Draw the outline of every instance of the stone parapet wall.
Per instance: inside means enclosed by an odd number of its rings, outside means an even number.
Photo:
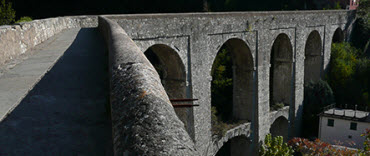
[[[97,27],[97,16],[72,16],[70,17],[63,17],[51,18],[39,20],[35,20],[28,22],[12,25],[8,25],[0,26],[0,66],[1,66],[22,54],[26,53],[26,51],[32,48],[46,40],[65,29],[71,28],[84,27]]]
[[[185,129],[183,124],[178,118],[160,81],[159,75],[144,55],[132,40],[118,24],[104,17],[99,17],[99,29],[105,39],[109,52],[110,90],[110,100],[112,117],[113,145],[115,155],[199,155],[195,149],[194,144]]]

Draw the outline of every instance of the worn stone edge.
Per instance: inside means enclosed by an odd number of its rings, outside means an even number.
[[[151,64],[133,41],[119,25],[103,16],[99,16],[98,20],[99,24],[98,28],[105,40],[109,53],[110,92],[111,115],[112,115],[113,146],[115,155],[199,155],[195,148],[194,143],[186,131],[184,125],[177,117],[166,93],[160,82],[159,75]]]

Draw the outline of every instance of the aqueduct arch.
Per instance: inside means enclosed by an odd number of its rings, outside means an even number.
[[[250,139],[242,135],[241,136],[237,136],[233,138],[232,138],[223,145],[218,151],[215,155],[218,156],[240,156],[253,155],[250,153],[244,151],[248,151],[249,150],[244,148],[246,147],[250,148],[252,143],[251,143]]]
[[[322,42],[321,37],[318,31],[314,30],[309,35],[306,41],[305,50],[304,70],[304,82],[305,84],[309,82],[310,81],[316,81],[320,79],[323,68],[321,67],[323,67]]]
[[[333,35],[332,42],[333,43],[339,43],[344,41],[344,34],[341,28],[337,28],[334,33]]]
[[[288,120],[283,116],[278,117],[273,123],[272,123],[270,128],[270,132],[273,137],[278,136],[282,136],[285,142],[288,140],[288,136],[289,124]]]
[[[254,72],[253,67],[254,64],[252,55],[250,50],[247,44],[243,40],[234,38],[228,40],[221,46],[213,63],[212,70],[211,74],[213,78],[212,83],[212,106],[216,107],[219,116],[223,116],[224,120],[241,121],[246,121],[250,122],[253,121],[254,112],[253,101]],[[220,103],[219,101],[215,101],[216,96],[219,96],[217,92],[221,91],[223,93],[221,90],[216,90],[218,86],[214,86],[217,80],[217,74],[220,74],[218,67],[216,67],[221,61],[225,61],[228,66],[232,65],[231,69],[230,67],[225,66],[226,70],[231,70],[231,72],[227,73],[226,77],[230,79],[231,77],[232,89],[230,90],[232,93],[232,97],[231,102],[226,103],[227,105],[226,107],[224,103]],[[229,154],[234,155],[245,155],[249,152],[250,144],[251,144],[249,140],[244,138],[232,138],[225,146],[222,151],[226,151],[230,150]],[[225,94],[229,94],[226,89]]]
[[[282,103],[286,106],[290,106],[292,102],[293,94],[292,90],[293,80],[293,50],[292,45],[289,38],[286,34],[283,33],[278,35],[274,42],[271,50],[270,61],[270,111],[272,106],[276,105],[278,103]]]
[[[144,53],[145,55],[152,64],[160,76],[161,82],[167,94],[170,99],[182,99],[186,98],[186,74],[185,67],[180,58],[178,54],[175,50],[168,46],[163,44],[155,44],[148,48]],[[179,108],[174,108],[177,115],[184,124],[187,131],[193,137],[193,108],[187,108],[181,107]]]
[[[244,120],[253,121],[253,77],[254,73],[253,66],[253,58],[250,49],[244,41],[240,39],[233,38],[226,41],[220,49],[216,57],[215,61],[216,61],[219,56],[221,52],[227,53],[231,56],[232,68],[232,81],[233,85],[232,94],[233,92],[232,99],[232,107],[226,111],[231,111],[223,113],[231,115],[232,119],[240,120]],[[214,76],[215,72],[215,64],[216,62],[214,62],[211,75]]]

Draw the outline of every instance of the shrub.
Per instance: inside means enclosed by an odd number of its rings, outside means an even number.
[[[364,146],[363,152],[365,153],[367,153],[365,152],[370,153],[370,129],[368,128],[365,133],[361,134],[361,136],[365,137],[365,140],[363,144]]]
[[[300,153],[305,156],[305,155],[314,156],[338,155],[346,156],[355,155],[359,152],[355,150],[350,150],[346,148],[342,149],[343,148],[334,148],[332,145],[325,142],[323,142],[318,139],[317,139],[314,141],[310,141],[306,139],[302,138],[294,138],[288,142],[289,146],[291,146],[295,151]]]
[[[32,21],[32,18],[27,16],[23,17],[20,18],[20,19],[15,22],[16,23],[28,22]]]
[[[14,21],[15,16],[15,12],[12,8],[12,4],[10,3],[6,3],[6,1],[5,0],[1,0],[0,5],[0,25],[5,25],[12,24]]]
[[[364,149],[354,150],[350,150],[346,148],[336,148],[329,144],[318,139],[314,141],[310,141],[306,139],[302,138],[294,138],[288,142],[288,145],[293,148],[293,150],[302,154],[303,155],[310,155],[321,156],[331,155],[352,156],[368,156],[370,153],[370,129],[367,129],[365,133],[360,136],[362,136],[366,138],[366,139],[363,144],[364,144]]]
[[[282,136],[272,137],[271,134],[268,134],[265,138],[264,143],[261,145],[259,154],[262,156],[289,156],[293,155],[294,151],[288,144],[283,142],[283,138]]]
[[[278,102],[276,103],[271,106],[271,110],[277,110],[281,109],[286,105],[282,102]]]

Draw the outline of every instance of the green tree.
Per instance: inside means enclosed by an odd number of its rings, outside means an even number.
[[[261,145],[259,154],[262,156],[292,156],[294,152],[294,150],[289,146],[285,143],[283,142],[283,138],[282,136],[272,137],[271,134],[268,134],[265,138],[264,143]]]
[[[340,85],[342,86],[349,82],[349,81],[354,74],[357,61],[357,50],[348,43],[334,43],[331,48],[332,52],[331,54],[330,69],[329,75],[330,79],[329,84],[332,86],[336,85],[334,86]]]
[[[15,12],[12,8],[12,4],[10,3],[6,3],[6,1],[5,0],[1,0],[0,5],[0,25],[5,25],[12,24],[14,22],[15,16]]]
[[[319,118],[317,115],[321,112],[324,107],[334,103],[335,101],[333,92],[329,85],[326,81],[320,80],[315,82],[312,81],[305,85],[304,90],[304,98],[303,111],[303,115],[302,119],[304,124],[302,126],[302,135],[307,138],[317,137],[318,135]]]
[[[351,38],[351,42],[355,47],[360,49],[364,52],[368,51],[367,52],[368,57],[370,57],[370,47],[369,49],[370,41],[369,35],[370,33],[370,0],[361,0],[359,3],[359,7],[357,8],[356,15],[356,19],[352,33]]]
[[[212,106],[216,107],[217,109],[217,115],[221,121],[229,121],[233,119],[231,119],[232,113],[232,109],[233,99],[232,94],[233,96],[233,84],[232,73],[233,75],[232,68],[232,60],[230,52],[228,52],[226,48],[223,46],[217,55],[213,65],[212,74],[211,72],[212,78],[211,89]]]
[[[357,16],[362,19],[363,19],[364,24],[366,29],[369,30],[370,28],[370,0],[360,0],[359,5],[359,7],[357,9]]]
[[[332,45],[332,53],[329,70],[327,74],[327,80],[333,90],[334,94],[336,98],[336,103],[340,105],[349,104],[350,108],[354,108],[354,105],[358,105],[360,109],[364,110],[366,106],[370,107],[369,96],[369,88],[370,64],[370,60],[364,57],[364,52],[355,48],[348,43],[336,43]]]

